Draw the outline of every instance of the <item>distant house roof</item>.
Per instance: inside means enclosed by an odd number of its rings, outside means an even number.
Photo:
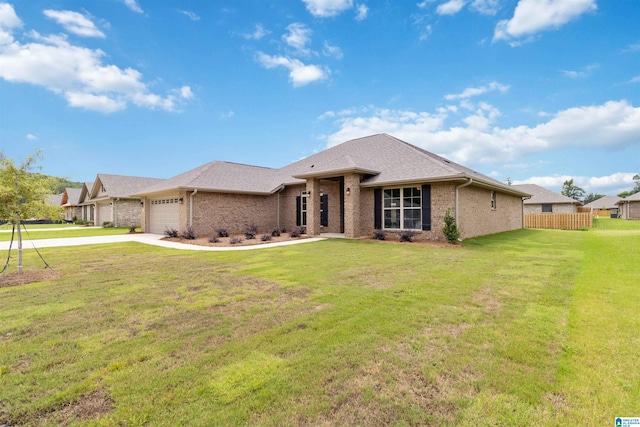
[[[46,204],[53,206],[60,206],[61,204],[63,194],[59,194],[57,195],[52,195],[48,196],[46,200]]]
[[[268,168],[217,161],[206,164],[143,190],[136,195],[149,194],[179,189],[264,194],[270,194],[287,185],[303,184],[307,178],[325,178],[339,176],[348,173],[360,173],[366,177],[360,183],[365,187],[408,184],[422,182],[453,181],[465,181],[471,178],[475,184],[489,187],[520,196],[529,196],[527,192],[505,184],[458,164],[386,134],[379,134],[348,141],[278,169]]]
[[[82,192],[82,188],[65,188],[65,189],[62,195],[62,199],[61,204],[68,207],[73,206],[77,206],[80,202],[80,196]]]
[[[589,207],[593,209],[605,209],[605,210],[609,209],[616,208],[616,203],[623,198],[616,196],[605,196],[585,205],[585,207]]]
[[[639,192],[624,198],[620,198],[620,200],[616,202],[616,205],[619,205],[623,203],[630,202],[640,202],[640,192]]]
[[[571,198],[544,188],[535,184],[520,184],[511,186],[519,189],[524,192],[531,194],[531,198],[524,201],[524,205],[549,204],[568,204],[583,205],[580,201]]]
[[[134,194],[141,191],[146,188],[157,184],[164,179],[129,176],[102,174],[98,174],[96,180],[93,184],[90,194],[91,200],[100,200],[108,198],[135,198]]]

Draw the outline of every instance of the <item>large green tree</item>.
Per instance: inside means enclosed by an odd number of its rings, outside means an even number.
[[[572,179],[564,181],[561,193],[563,195],[579,201],[580,201],[584,198],[585,192],[582,188],[574,184],[574,180]]]
[[[624,198],[640,192],[640,174],[636,174],[633,178],[635,184],[633,189],[628,191],[624,191],[618,194],[618,197],[622,197]]]
[[[51,193],[54,183],[52,179],[43,175],[31,172],[36,168],[37,161],[42,159],[41,151],[37,151],[34,155],[30,155],[17,166],[12,159],[9,159],[0,151],[0,219],[9,221],[18,230],[18,273],[22,273],[22,237],[20,226],[23,220],[34,218],[46,218],[56,220],[61,219],[64,213],[62,207],[47,205],[46,200]]]

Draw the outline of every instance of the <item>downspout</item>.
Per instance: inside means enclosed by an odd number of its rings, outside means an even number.
[[[117,220],[117,203],[120,199],[121,198],[116,198],[113,203],[112,217],[113,221],[114,227],[118,227]]]
[[[470,185],[473,183],[473,179],[468,177],[469,181],[456,187],[455,190],[455,222],[459,229],[460,226],[459,223],[459,193],[459,189]]]
[[[281,210],[280,203],[280,195],[281,193],[284,189],[284,185],[283,185],[278,189],[277,194],[277,226],[279,231],[281,229],[280,216],[280,208]]]
[[[189,227],[192,227],[193,225],[193,197],[198,191],[197,187],[190,195],[189,198]]]

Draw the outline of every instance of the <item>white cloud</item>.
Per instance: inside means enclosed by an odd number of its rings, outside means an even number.
[[[22,22],[17,15],[12,5],[5,3],[0,3],[0,30],[10,30],[15,28],[19,28],[23,26]]]
[[[97,28],[91,20],[83,15],[77,12],[66,10],[52,10],[48,9],[43,12],[45,16],[56,21],[57,23],[61,25],[68,31],[77,35],[85,37],[94,37],[105,38],[105,34]]]
[[[303,24],[299,23],[293,23],[287,26],[288,32],[281,37],[288,45],[292,47],[296,50],[298,54],[307,55],[310,53],[309,49],[305,46],[311,41],[312,30],[308,28]]]
[[[450,0],[445,3],[439,5],[436,9],[436,13],[440,15],[452,15],[457,13],[463,8],[466,3],[466,0]]]
[[[456,100],[460,99],[464,100],[473,97],[481,95],[488,92],[494,91],[498,91],[504,93],[508,91],[510,86],[504,85],[494,81],[484,86],[478,87],[471,87],[467,88],[462,92],[458,94],[449,94],[445,95],[445,100]]]
[[[476,11],[482,14],[489,15],[495,15],[497,12],[499,4],[498,5],[498,0],[473,0],[470,6],[471,10]]]
[[[519,0],[513,16],[510,20],[500,20],[496,26],[494,34],[493,41],[503,40],[508,41],[534,35],[539,32],[553,28],[557,28],[576,18],[585,13],[593,11],[597,8],[595,0],[547,0],[543,1],[535,0]]]
[[[230,119],[234,117],[235,116],[235,112],[231,110],[230,111],[223,113],[220,115],[220,119],[223,120]]]
[[[308,11],[314,16],[323,18],[335,16],[353,7],[353,0],[303,0]]]
[[[362,21],[366,18],[368,14],[368,10],[369,10],[367,6],[363,4],[359,4],[356,8],[357,13],[355,19],[358,21]]]
[[[40,139],[35,135],[30,133],[26,135],[26,139],[31,140],[36,140]]]
[[[186,16],[193,21],[198,21],[201,19],[200,16],[189,10],[184,10],[178,9],[178,12],[185,15]]]
[[[138,5],[136,0],[123,0],[124,4],[131,10],[137,13],[144,13],[140,6]]]
[[[589,65],[580,70],[563,70],[561,71],[564,76],[571,78],[584,78],[590,76],[594,70],[598,68],[598,65]]]
[[[338,130],[327,137],[327,146],[333,146],[350,139],[377,133],[388,133],[463,164],[477,165],[486,164],[500,164],[552,149],[568,147],[591,148],[619,148],[637,144],[640,133],[640,107],[635,107],[623,100],[607,102],[601,105],[570,108],[556,113],[547,122],[533,127],[523,126],[500,128],[494,124],[501,113],[498,109],[483,102],[460,122],[464,125],[445,126],[451,116],[459,114],[449,109],[441,108],[434,113],[379,109],[365,115],[359,111],[344,115],[323,113],[323,118],[333,118]]]
[[[535,184],[553,190],[560,191],[565,181],[573,179],[574,184],[582,188],[587,192],[602,193],[610,195],[614,195],[626,189],[633,188],[634,184],[633,176],[638,173],[628,172],[619,172],[604,176],[597,177],[583,176],[558,175],[546,176],[535,176],[522,180],[514,180],[512,184]]]
[[[633,78],[628,82],[632,83],[640,83],[640,75],[637,76]]]
[[[340,47],[336,46],[332,46],[326,41],[324,42],[323,53],[324,55],[330,57],[334,57],[337,59],[342,59],[344,55]]]
[[[427,25],[420,33],[419,38],[419,40],[423,41],[428,39],[432,33],[432,27],[431,25]]]
[[[65,36],[43,36],[33,30],[28,35],[33,41],[24,43],[14,40],[11,33],[6,33],[7,37],[0,38],[0,77],[12,83],[25,83],[41,86],[65,98],[70,106],[108,113],[124,109],[130,103],[147,108],[177,111],[181,101],[193,95],[186,86],[164,97],[150,92],[149,88],[142,80],[142,73],[132,68],[122,69],[115,65],[103,64],[103,59],[106,55],[102,50],[83,47],[69,43]],[[8,26],[3,22],[3,28]]]
[[[323,67],[315,65],[306,65],[299,60],[283,56],[272,56],[258,51],[256,59],[262,66],[268,69],[283,67],[289,70],[289,79],[294,87],[303,86],[310,83],[326,79],[329,75],[329,70]]]
[[[434,0],[425,0],[417,4],[417,6],[420,8],[425,8],[432,3],[436,1]]]
[[[242,36],[247,39],[258,40],[271,33],[262,26],[262,24],[256,24],[255,29],[252,33],[246,33]]]

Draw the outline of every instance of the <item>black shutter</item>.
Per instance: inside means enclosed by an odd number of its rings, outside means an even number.
[[[296,226],[300,226],[301,224],[301,196],[297,196],[296,199]]]
[[[320,225],[326,227],[328,227],[328,194],[327,196],[326,194],[321,196],[321,206],[320,221]]]
[[[427,184],[422,185],[422,194],[421,192],[422,200],[422,230],[429,231],[431,230],[431,186]]]
[[[382,189],[374,189],[374,229],[382,229]]]

